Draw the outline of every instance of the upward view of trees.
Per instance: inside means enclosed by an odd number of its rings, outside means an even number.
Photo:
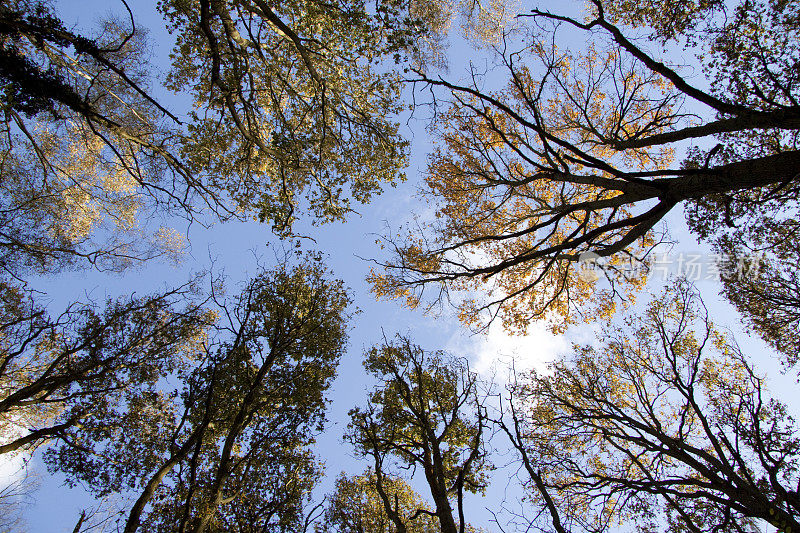
[[[528,321],[550,317],[560,324],[575,322],[579,316],[608,317],[618,296],[639,289],[645,273],[625,274],[626,266],[646,263],[651,248],[665,237],[656,225],[678,206],[684,207],[691,230],[731,258],[749,250],[765,251],[776,262],[785,259],[796,229],[798,150],[798,5],[794,2],[689,2],[677,8],[666,2],[588,1],[584,17],[536,8],[519,16],[518,26],[497,49],[497,68],[486,75],[474,72],[470,83],[457,83],[419,70],[417,80],[445,91],[446,105],[436,127],[440,145],[431,157],[423,194],[437,204],[436,220],[388,242],[396,254],[372,276],[376,294],[422,298],[425,287],[435,300],[483,288],[491,293],[487,298],[465,298],[456,303],[465,322],[498,316],[510,327],[523,330]],[[608,285],[602,292],[577,278],[576,263],[584,251],[607,259]],[[736,301],[737,280],[726,278],[726,286],[738,308],[758,324],[757,310],[767,297],[750,293]],[[697,67],[681,69],[660,47],[682,48],[697,55]],[[507,86],[491,91],[483,88],[490,76],[503,75]],[[774,279],[792,285],[792,278],[775,265]],[[686,140],[693,142],[685,156],[677,157]],[[797,325],[782,309],[776,311],[786,323]],[[778,337],[762,322],[761,333]]]
[[[105,21],[95,37],[69,31],[47,3],[24,0],[4,3],[0,15],[3,92],[3,245],[6,268],[28,266],[47,271],[77,260],[108,268],[153,255],[140,237],[125,239],[141,217],[165,210],[208,223],[210,218],[253,217],[273,224],[277,232],[289,232],[297,211],[308,211],[321,220],[341,220],[354,202],[365,202],[383,186],[401,180],[407,145],[398,135],[394,114],[400,109],[398,76],[392,62],[418,53],[413,40],[429,26],[403,3],[378,4],[374,14],[360,3],[315,4],[311,10],[298,3],[271,6],[264,2],[163,2],[159,6],[176,41],[165,89],[191,95],[191,108],[171,111],[159,102],[163,89],[156,86],[146,63],[150,45],[132,18]],[[100,243],[91,238],[100,232],[104,238]]]
[[[394,342],[388,342],[371,350],[364,361],[364,367],[384,383],[371,394],[368,407],[350,410],[351,421],[347,437],[359,454],[367,458],[374,473],[374,487],[383,505],[383,510],[398,532],[411,531],[420,526],[414,521],[421,515],[435,517],[443,533],[463,533],[469,527],[465,519],[464,502],[465,492],[477,493],[486,490],[486,474],[491,467],[484,442],[488,428],[483,403],[485,394],[480,391],[477,375],[463,362],[438,353],[428,353],[401,336]],[[419,508],[402,515],[394,499],[392,469],[417,466],[424,475],[434,506],[433,510]]]
[[[642,530],[658,530],[668,525],[673,531],[752,531],[767,523],[780,532],[798,528],[798,428],[783,402],[768,395],[762,379],[734,341],[716,329],[693,288],[681,282],[651,301],[643,315],[627,319],[623,329],[603,332],[600,347],[582,346],[570,357],[552,364],[550,376],[533,374],[518,381],[511,389],[510,417],[503,426],[527,465],[534,465],[528,473],[534,497],[547,505],[556,531],[594,531],[610,529],[618,521],[629,521]]]
[[[570,4],[421,0],[161,0],[156,7],[171,42],[155,42],[137,22],[137,6],[124,0],[90,29],[78,29],[59,16],[59,3],[45,0],[6,0],[0,11],[0,460],[35,460],[44,470],[0,486],[0,530],[24,531],[22,498],[36,500],[37,475],[53,474],[100,502],[62,522],[71,531],[351,533],[604,532],[618,531],[715,533],[800,530],[800,435],[792,396],[769,390],[759,355],[739,346],[688,279],[674,279],[658,290],[649,277],[653,252],[673,241],[680,219],[717,256],[719,291],[740,314],[748,333],[763,340],[790,373],[795,371],[800,345],[799,197],[800,191],[800,2],[793,0],[589,0]],[[103,301],[54,302],[47,285],[74,271],[114,273],[123,288],[138,267],[182,259],[190,243],[182,228],[251,221],[285,242],[298,236],[297,227],[340,221],[406,177],[412,147],[405,126],[424,118],[435,140],[418,195],[434,209],[380,240],[384,250],[368,277],[373,293],[428,310],[452,303],[461,322],[481,331],[495,320],[516,334],[542,319],[558,334],[582,320],[598,325],[595,342],[579,344],[538,371],[512,371],[506,383],[476,371],[466,354],[438,350],[410,333],[390,333],[360,354],[366,376],[341,376],[365,388],[364,396],[337,425],[358,467],[324,483],[326,451],[315,443],[326,427],[328,403],[356,312],[351,292],[305,240],[245,280],[228,280],[211,266],[173,287],[119,291]],[[466,46],[476,54],[465,76],[452,67]],[[505,497],[486,521],[480,513],[500,490]],[[599,279],[584,274],[586,257],[601,264]]]

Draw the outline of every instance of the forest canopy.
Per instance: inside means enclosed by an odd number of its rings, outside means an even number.
[[[506,0],[163,0],[151,7],[120,1],[89,24],[57,0],[7,0],[0,10],[0,465],[22,465],[9,482],[0,480],[0,531],[26,531],[26,520],[47,506],[36,485],[63,496],[75,515],[34,517],[38,526],[76,532],[475,533],[735,532],[800,531],[800,432],[793,392],[800,342],[799,197],[800,187],[800,0],[589,0],[560,4]],[[698,245],[714,259],[714,281],[703,286],[678,275],[660,284],[653,265],[660,250]],[[494,321],[525,343],[509,368],[488,367],[457,335],[495,335]],[[204,239],[250,242],[251,250],[203,257]],[[559,341],[560,351],[536,332],[543,321]],[[490,361],[502,360],[503,343],[488,344]],[[584,322],[591,336],[570,336]],[[396,303],[437,315],[399,311]],[[388,229],[373,242],[379,218]]]

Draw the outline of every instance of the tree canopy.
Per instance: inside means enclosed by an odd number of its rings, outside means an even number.
[[[378,3],[372,12],[361,2],[284,3],[211,1],[158,3],[175,38],[172,66],[162,87],[154,77],[146,32],[134,24],[134,18],[104,21],[97,35],[84,36],[68,29],[47,1],[15,0],[0,9],[2,104],[3,116],[1,135],[4,269],[17,271],[24,266],[46,271],[69,262],[113,269],[158,254],[159,246],[176,248],[169,229],[157,230],[151,247],[136,230],[150,217],[173,214],[210,224],[215,219],[254,217],[272,224],[278,233],[287,234],[300,212],[310,212],[317,221],[343,220],[354,202],[366,202],[385,185],[400,181],[407,154],[395,118],[402,108],[395,65],[417,54],[413,40],[427,31],[431,17],[420,18],[403,2]],[[167,90],[192,96],[191,108],[170,111],[160,103]]]
[[[72,483],[81,482],[100,495],[134,493],[134,502],[124,521],[124,531],[134,533],[140,526],[149,531],[214,531],[219,530],[260,531],[270,528],[291,528],[301,521],[308,492],[316,483],[320,468],[309,447],[325,421],[326,394],[346,344],[349,299],[340,281],[329,280],[323,267],[315,260],[292,267],[284,265],[256,276],[232,301],[217,300],[209,310],[219,321],[207,324],[201,337],[182,353],[174,353],[184,368],[177,369],[177,386],[148,389],[134,381],[115,395],[102,395],[102,410],[94,409],[71,438],[63,438],[45,452],[45,462],[64,473]],[[151,371],[152,379],[170,378],[168,371]]]
[[[73,532],[477,533],[483,531],[748,533],[766,526],[787,533],[800,529],[799,437],[791,394],[769,392],[759,366],[769,357],[738,346],[686,279],[675,279],[645,306],[633,302],[648,287],[654,253],[668,243],[681,211],[691,232],[716,255],[721,292],[742,315],[744,325],[777,353],[787,372],[798,360],[800,309],[798,256],[800,0],[586,0],[570,5],[521,5],[509,0],[159,0],[153,12],[169,35],[153,41],[126,0],[92,27],[71,26],[52,0],[8,0],[0,5],[0,461],[34,462],[97,502],[78,513]],[[424,121],[435,140],[418,195],[433,208],[379,241],[387,252],[368,277],[374,294],[426,308],[453,302],[463,323],[480,330],[496,319],[515,334],[544,319],[557,334],[578,321],[595,322],[596,336],[536,371],[511,371],[504,387],[463,351],[427,350],[421,344],[455,345],[449,325],[424,338],[386,334],[374,320],[353,325],[352,295],[315,249],[350,247],[352,234],[317,240],[314,224],[342,222],[376,195],[405,179],[416,124]],[[190,252],[189,231],[230,222],[222,231],[271,227],[276,259],[269,269],[255,250],[256,273],[237,255],[201,264]],[[333,386],[352,328],[361,335],[363,375],[347,363],[346,388],[366,383],[365,397],[343,419],[327,420]],[[11,484],[0,481],[0,529],[21,528],[18,500],[35,490],[34,468]],[[331,426],[354,457],[324,496],[325,460],[336,455],[316,440]],[[193,263],[163,287],[162,270],[137,270],[184,257]],[[472,46],[466,78],[448,70],[453,53]],[[534,334],[517,358],[545,351]],[[602,277],[586,274],[586,261],[599,263]],[[93,285],[110,295],[92,301]]]
[[[504,427],[527,466],[535,501],[548,509],[554,531],[606,531],[623,524],[646,530],[695,531],[752,531],[761,521],[785,532],[798,528],[798,429],[785,402],[768,395],[764,382],[737,344],[713,325],[693,286],[679,282],[652,301],[642,315],[628,318],[623,328],[606,329],[599,337],[599,346],[578,346],[570,357],[554,362],[547,373],[534,373],[514,383]]]
[[[468,526],[464,512],[464,491],[475,493],[485,490],[487,473],[491,468],[484,442],[487,427],[482,402],[484,398],[476,373],[470,371],[465,362],[443,352],[427,352],[407,338],[399,337],[371,349],[366,355],[364,367],[383,383],[371,394],[368,407],[351,409],[347,438],[361,455],[369,460],[375,476],[374,488],[384,505],[384,509],[399,533],[410,529],[419,513],[435,516],[443,533],[463,533]],[[434,511],[418,510],[410,516],[403,516],[390,497],[389,488],[384,486],[384,476],[392,474],[393,463],[421,469],[434,503]]]
[[[749,251],[767,251],[774,263],[776,276],[791,286],[791,275],[784,273],[785,248],[796,240],[798,151],[797,2],[687,2],[676,8],[661,2],[591,0],[584,17],[535,9],[520,14],[517,25],[496,48],[496,63],[484,73],[475,69],[466,84],[417,70],[416,81],[432,88],[446,103],[434,127],[440,145],[431,157],[422,194],[436,205],[436,217],[384,241],[394,255],[372,274],[376,295],[408,298],[412,305],[454,299],[462,320],[472,324],[500,317],[510,329],[523,330],[531,320],[550,319],[557,330],[582,318],[607,318],[618,301],[640,288],[646,276],[649,252],[667,237],[658,225],[675,207],[684,206],[691,229],[734,262]],[[605,284],[592,285],[579,277],[578,262],[585,252],[604,259]],[[752,317],[757,331],[771,335],[757,309],[766,302],[745,295],[736,306]],[[686,66],[664,49],[682,48],[696,58]],[[740,292],[731,276],[724,278],[731,294]],[[781,310],[783,322],[797,324]],[[502,76],[506,87],[494,89]]]
[[[152,296],[111,301],[102,312],[95,307],[74,305],[55,318],[36,305],[27,293],[18,287],[7,284],[2,287],[2,322],[0,326],[0,422],[5,441],[0,447],[0,455],[31,448],[53,438],[77,446],[90,433],[89,428],[96,424],[101,432],[111,431],[119,414],[118,404],[148,396],[159,397],[159,380],[189,364],[194,346],[201,341],[214,316],[198,302],[193,303],[187,287]]]
[[[363,475],[348,477],[341,474],[336,480],[335,489],[325,510],[322,531],[344,533],[396,533],[400,530],[386,512],[380,491],[384,493],[390,503],[393,512],[404,518],[403,525],[408,533],[434,533],[440,531],[438,523],[426,504],[403,479],[376,473],[369,470]]]

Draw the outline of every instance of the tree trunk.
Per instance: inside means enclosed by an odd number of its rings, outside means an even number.
[[[183,446],[174,454],[170,458],[167,462],[162,465],[150,479],[142,493],[132,508],[123,533],[134,533],[138,528],[142,512],[150,500],[166,474],[179,462],[186,457],[196,442],[203,434],[205,427],[200,425],[192,434]]]
[[[698,198],[712,194],[725,193],[777,184],[795,179],[800,175],[800,151],[791,151],[768,156],[736,162],[711,168],[707,170],[677,178],[656,179],[652,183],[664,187],[666,192],[661,197],[678,201]]]

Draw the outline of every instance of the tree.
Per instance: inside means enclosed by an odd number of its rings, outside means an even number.
[[[347,477],[343,474],[337,478],[333,494],[329,496],[321,528],[322,532],[357,533],[395,533],[399,531],[395,524],[386,512],[383,501],[377,489],[378,481],[376,472],[368,470],[364,475]],[[380,485],[396,514],[404,519],[405,531],[412,533],[432,533],[440,531],[438,522],[428,506],[412,488],[401,478],[383,475]]]
[[[0,186],[0,267],[5,275],[20,277],[32,270],[37,273],[55,273],[65,268],[89,266],[117,270],[168,251],[179,252],[182,244],[166,229],[157,230],[148,239],[143,224],[159,210],[152,204],[190,207],[179,184],[167,184],[167,169],[179,169],[180,163],[171,153],[170,134],[160,120],[163,114],[171,115],[150,96],[144,33],[131,24],[110,20],[103,23],[98,36],[90,39],[67,30],[47,3],[21,0],[4,4],[0,10],[0,106],[3,116],[0,125]],[[191,179],[185,187],[196,190],[198,184]]]
[[[424,289],[434,290],[433,303],[453,297],[464,322],[500,317],[510,329],[524,329],[531,320],[549,318],[557,330],[581,318],[609,317],[616,301],[636,291],[645,281],[649,251],[664,238],[656,225],[680,204],[686,207],[690,227],[726,252],[739,253],[742,247],[725,246],[725,242],[744,243],[757,250],[795,241],[800,155],[796,143],[800,117],[798,90],[797,1],[685,2],[591,1],[586,20],[536,9],[520,15],[518,25],[497,48],[497,66],[509,81],[503,90],[491,90],[497,72],[473,73],[470,83],[460,84],[420,72],[415,80],[449,94],[450,105],[436,120],[440,148],[431,157],[423,195],[437,203],[436,217],[398,236],[384,239],[394,255],[371,278],[378,296],[406,297],[413,306],[425,299]],[[652,45],[685,46],[687,52],[696,52],[707,90],[689,78],[689,69],[672,64],[634,37],[650,37]],[[586,252],[605,262],[606,284],[596,286],[581,277],[577,263]],[[686,157],[681,165],[673,164],[674,156],[690,144]],[[742,304],[740,309],[753,314],[756,305]],[[488,297],[474,298],[477,289],[487,289]],[[588,43],[583,50],[572,45],[581,39]],[[562,35],[571,46],[559,48]],[[751,226],[752,232],[727,226]],[[726,264],[741,258],[727,257]]]
[[[470,371],[466,362],[441,352],[427,352],[406,338],[398,336],[393,342],[386,341],[367,352],[364,367],[381,382],[371,395],[367,407],[351,409],[347,438],[354,446],[358,454],[369,459],[375,475],[374,488],[383,503],[385,511],[399,533],[410,530],[416,516],[423,514],[435,516],[443,533],[464,533],[468,528],[463,508],[465,491],[479,494],[487,487],[486,473],[491,468],[484,445],[486,419],[476,374]],[[430,491],[435,510],[418,509],[410,516],[404,516],[390,497],[391,471],[394,463],[399,468],[421,468]]]
[[[399,137],[393,117],[401,110],[396,70],[386,62],[394,55],[398,63],[417,53],[413,41],[435,23],[435,9],[413,14],[409,3],[389,0],[370,13],[362,2],[269,5],[264,2],[215,0],[161,2],[160,7],[176,40],[173,63],[165,88],[178,92],[192,86],[193,108],[176,115],[158,102],[164,90],[154,83],[144,31],[136,27],[131,9],[123,2],[131,19],[104,21],[97,36],[82,36],[66,28],[47,1],[15,0],[0,8],[0,106],[3,112],[0,140],[0,201],[3,207],[0,240],[4,269],[17,275],[26,268],[50,272],[66,265],[118,269],[180,247],[180,240],[168,229],[155,230],[150,243],[143,236],[147,219],[178,215],[207,224],[217,219],[256,217],[273,224],[278,234],[287,235],[298,212],[309,210],[317,221],[342,220],[354,202],[365,202],[384,185],[402,178],[406,143]]]
[[[195,105],[204,111],[192,114],[188,134],[181,142],[190,167],[208,174],[212,186],[229,193],[240,209],[255,210],[260,220],[274,223],[280,233],[288,229],[300,204],[297,195],[308,187],[307,206],[319,220],[341,220],[350,210],[351,200],[364,202],[384,184],[396,181],[405,163],[405,144],[397,135],[397,125],[390,120],[400,109],[398,80],[393,70],[377,67],[387,56],[405,54],[425,21],[409,17],[409,3],[392,0],[377,3],[374,14],[368,12],[363,2],[355,1],[269,4],[263,1],[198,0],[162,2],[161,7],[177,36],[175,58],[167,85],[176,92],[192,86]]]
[[[141,395],[134,391],[110,405],[105,416],[82,427],[79,437],[50,448],[45,455],[47,463],[65,473],[72,483],[81,482],[98,494],[135,494],[135,501],[127,513],[125,531],[132,532],[143,526],[149,531],[233,531],[291,530],[301,519],[304,504],[321,471],[309,448],[324,421],[325,393],[333,379],[339,359],[345,347],[349,299],[340,281],[328,280],[325,268],[314,258],[290,268],[287,264],[265,272],[250,281],[239,296],[227,303],[217,298],[217,314],[223,318],[183,359],[197,362],[175,376],[163,376],[160,390]],[[172,392],[163,382],[169,377],[180,379]]]
[[[157,295],[109,302],[103,312],[92,306],[73,306],[53,320],[23,289],[7,284],[1,284],[2,303],[0,319],[0,429],[4,441],[0,446],[0,454],[29,450],[52,439],[77,447],[94,426],[101,434],[121,431],[111,423],[120,416],[116,409],[127,401],[135,411],[137,398],[149,396],[158,397],[159,381],[189,362],[185,359],[203,335],[211,318],[200,302],[192,302],[191,287],[183,287]]]
[[[785,404],[768,396],[763,382],[734,342],[714,327],[694,288],[685,282],[677,282],[648,305],[642,316],[626,318],[623,329],[609,325],[599,337],[599,347],[577,346],[571,358],[556,361],[545,374],[532,373],[511,387],[511,401],[506,403],[506,417],[502,426],[520,455],[536,502],[549,511],[553,531],[603,531],[625,523],[643,530],[654,530],[668,524],[670,531],[749,531],[762,522],[786,532],[799,527],[800,503],[796,490],[798,482],[798,429]]]

